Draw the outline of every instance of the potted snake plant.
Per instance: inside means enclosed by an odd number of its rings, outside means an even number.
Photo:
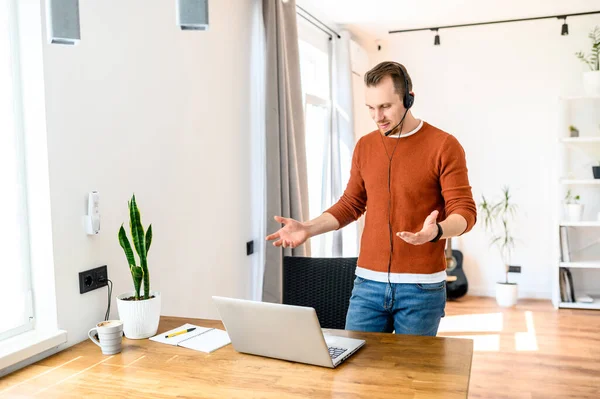
[[[120,245],[124,251],[133,282],[134,290],[117,296],[117,304],[120,319],[123,323],[123,331],[125,336],[130,339],[144,339],[155,335],[157,331],[160,317],[161,301],[161,296],[159,292],[150,290],[150,278],[148,267],[147,257],[152,241],[152,225],[144,232],[141,220],[141,216],[134,194],[128,203],[130,223],[130,230],[134,248],[139,258],[139,263],[137,262],[131,245],[123,225],[119,228],[118,237]]]

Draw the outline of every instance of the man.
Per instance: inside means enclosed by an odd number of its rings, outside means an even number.
[[[265,238],[277,246],[296,248],[313,236],[341,228],[356,220],[366,211],[365,221],[353,290],[346,321],[346,329],[350,330],[436,336],[441,318],[445,315],[446,292],[445,288],[446,268],[444,249],[446,238],[460,235],[470,230],[476,222],[476,208],[469,183],[464,150],[455,137],[413,116],[410,108],[414,100],[411,79],[403,65],[393,62],[382,62],[365,75],[366,103],[372,117],[378,126],[377,130],[361,138],[355,146],[348,186],[339,201],[317,218],[306,222],[275,216],[275,220],[285,225],[279,230]]]

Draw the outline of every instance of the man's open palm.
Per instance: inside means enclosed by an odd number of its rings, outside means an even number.
[[[303,244],[309,237],[308,229],[302,223],[290,218],[284,218],[276,215],[274,218],[277,222],[284,224],[282,228],[276,232],[266,237],[266,240],[277,240],[273,242],[273,246],[282,246],[285,248],[295,248],[298,246]]]
[[[437,217],[439,213],[436,209],[425,219],[422,230],[416,233],[408,232],[399,232],[395,234],[406,242],[410,244],[417,245],[421,245],[430,241],[437,235],[438,231],[436,224]]]

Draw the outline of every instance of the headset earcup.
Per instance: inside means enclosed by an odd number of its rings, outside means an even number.
[[[406,94],[404,98],[404,107],[407,109],[411,108],[414,102],[414,97],[412,94],[408,93]]]

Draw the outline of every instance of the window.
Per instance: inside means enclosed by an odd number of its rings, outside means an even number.
[[[29,249],[29,235],[27,211],[24,152],[23,143],[21,86],[20,82],[17,20],[14,0],[0,0],[0,88],[0,162],[0,185],[2,192],[0,199],[0,302],[2,311],[0,315],[0,341],[33,328],[33,312]]]
[[[307,170],[308,178],[309,218],[313,219],[319,216],[339,199],[333,191],[334,184],[333,175],[340,179],[343,191],[348,180],[353,146],[349,148],[341,143],[334,143],[332,132],[332,103],[331,99],[332,85],[331,81],[332,53],[331,42],[328,36],[299,17],[298,22],[301,79],[305,118]],[[334,257],[333,248],[334,233],[330,233],[311,238],[311,255],[315,257]],[[358,250],[356,229],[344,228],[341,233],[343,256],[356,256]],[[332,145],[340,146],[339,160],[332,159]]]
[[[330,113],[329,66],[329,58],[326,35],[314,38],[321,46],[316,46],[304,40],[299,40],[299,47],[301,66],[301,76],[305,121],[307,170],[309,202],[309,219],[317,218],[328,206],[331,194],[329,177],[330,163],[329,151]],[[331,251],[326,250],[331,247],[331,235],[321,235],[311,239],[311,256],[331,256]],[[324,43],[319,43],[319,38]]]

